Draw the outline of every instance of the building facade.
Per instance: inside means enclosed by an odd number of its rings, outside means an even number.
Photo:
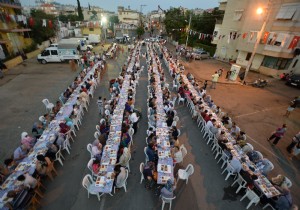
[[[120,23],[132,24],[137,26],[138,25],[139,25],[140,20],[141,16],[140,12],[139,12],[136,10],[132,10],[129,8],[125,8],[121,6],[119,6],[118,9],[118,18]]]
[[[22,27],[27,23],[26,17],[21,14],[22,6],[18,0],[10,1],[6,1],[0,0],[0,55],[0,59],[5,59],[15,55],[23,53],[23,49],[32,44],[32,40],[30,38],[29,33],[30,29]]]
[[[219,9],[225,11],[224,18],[216,22],[214,33],[214,38],[212,43],[217,45],[215,56],[218,59],[235,62],[239,65],[245,68],[249,61],[256,41],[259,41],[258,47],[251,66],[251,69],[267,75],[277,76],[284,72],[300,69],[298,59],[300,43],[300,4],[299,0],[219,0],[220,5]],[[261,40],[256,40],[265,20],[266,24],[265,30],[262,33]],[[262,8],[262,14],[256,14],[257,8]]]

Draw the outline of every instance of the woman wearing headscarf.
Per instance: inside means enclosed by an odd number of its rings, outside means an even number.
[[[101,160],[102,152],[102,144],[98,141],[94,141],[93,144],[92,149],[92,153],[95,158],[99,160]]]
[[[29,150],[33,147],[36,141],[36,139],[32,137],[29,136],[27,132],[22,132],[21,137],[21,144],[23,145]]]
[[[131,156],[129,149],[126,147],[123,149],[123,153],[120,157],[119,162],[115,165],[121,165],[122,167],[126,167],[129,160],[130,160]]]
[[[165,185],[161,190],[161,192],[160,196],[161,196],[165,198],[173,198],[174,194],[173,196],[173,192],[176,188],[176,181],[174,178],[174,184],[170,178]]]

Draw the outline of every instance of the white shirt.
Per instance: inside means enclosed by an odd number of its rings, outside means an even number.
[[[126,169],[123,167],[120,168],[121,171],[118,175],[117,177],[116,184],[117,187],[122,187],[120,185],[123,183],[126,177]]]
[[[177,163],[182,162],[183,158],[182,152],[181,151],[177,151],[179,152],[174,153],[174,159],[176,162]]]
[[[30,188],[33,189],[35,188],[37,184],[37,180],[30,175],[26,173],[25,175],[24,173],[25,178],[24,183],[25,186]]]
[[[211,127],[213,127],[213,124],[210,120],[206,123],[206,126],[210,131]]]
[[[129,118],[132,123],[136,123],[138,120],[138,118],[135,112],[133,112],[129,117]]]

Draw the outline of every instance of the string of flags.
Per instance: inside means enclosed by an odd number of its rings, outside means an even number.
[[[14,15],[1,12],[0,13],[0,20],[2,20],[2,22],[10,23],[11,22],[20,23],[27,26],[33,27],[35,23],[35,22],[34,18],[30,17],[29,18],[24,15]],[[53,25],[52,20],[42,19],[41,21],[42,27],[46,27],[53,28]]]
[[[263,33],[263,34],[260,41],[261,44],[270,45],[276,46],[289,49],[293,49],[297,47],[300,40],[300,36],[293,35],[289,34],[273,32],[269,32],[267,31]],[[218,35],[218,31],[215,31],[213,35],[213,39],[217,39],[220,40],[225,38],[226,39],[228,44],[232,41],[239,39],[239,38],[251,43],[255,43],[257,39],[258,33],[257,31],[253,31],[240,33],[236,32],[231,32],[227,35],[223,34]]]
[[[190,29],[191,30],[188,30],[189,35],[191,36],[195,36],[197,35],[200,40],[211,39],[213,39],[213,35],[211,34],[207,34],[195,31]],[[172,31],[181,31],[185,32],[187,30],[183,28],[184,29],[179,28],[181,29],[172,29]]]

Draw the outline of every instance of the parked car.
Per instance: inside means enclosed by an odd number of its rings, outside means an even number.
[[[300,74],[296,74],[292,75],[287,79],[286,84],[289,85],[297,87],[300,87]]]
[[[205,51],[195,51],[191,53],[193,54],[192,55],[195,59],[199,60],[206,59],[210,57],[209,53]]]

